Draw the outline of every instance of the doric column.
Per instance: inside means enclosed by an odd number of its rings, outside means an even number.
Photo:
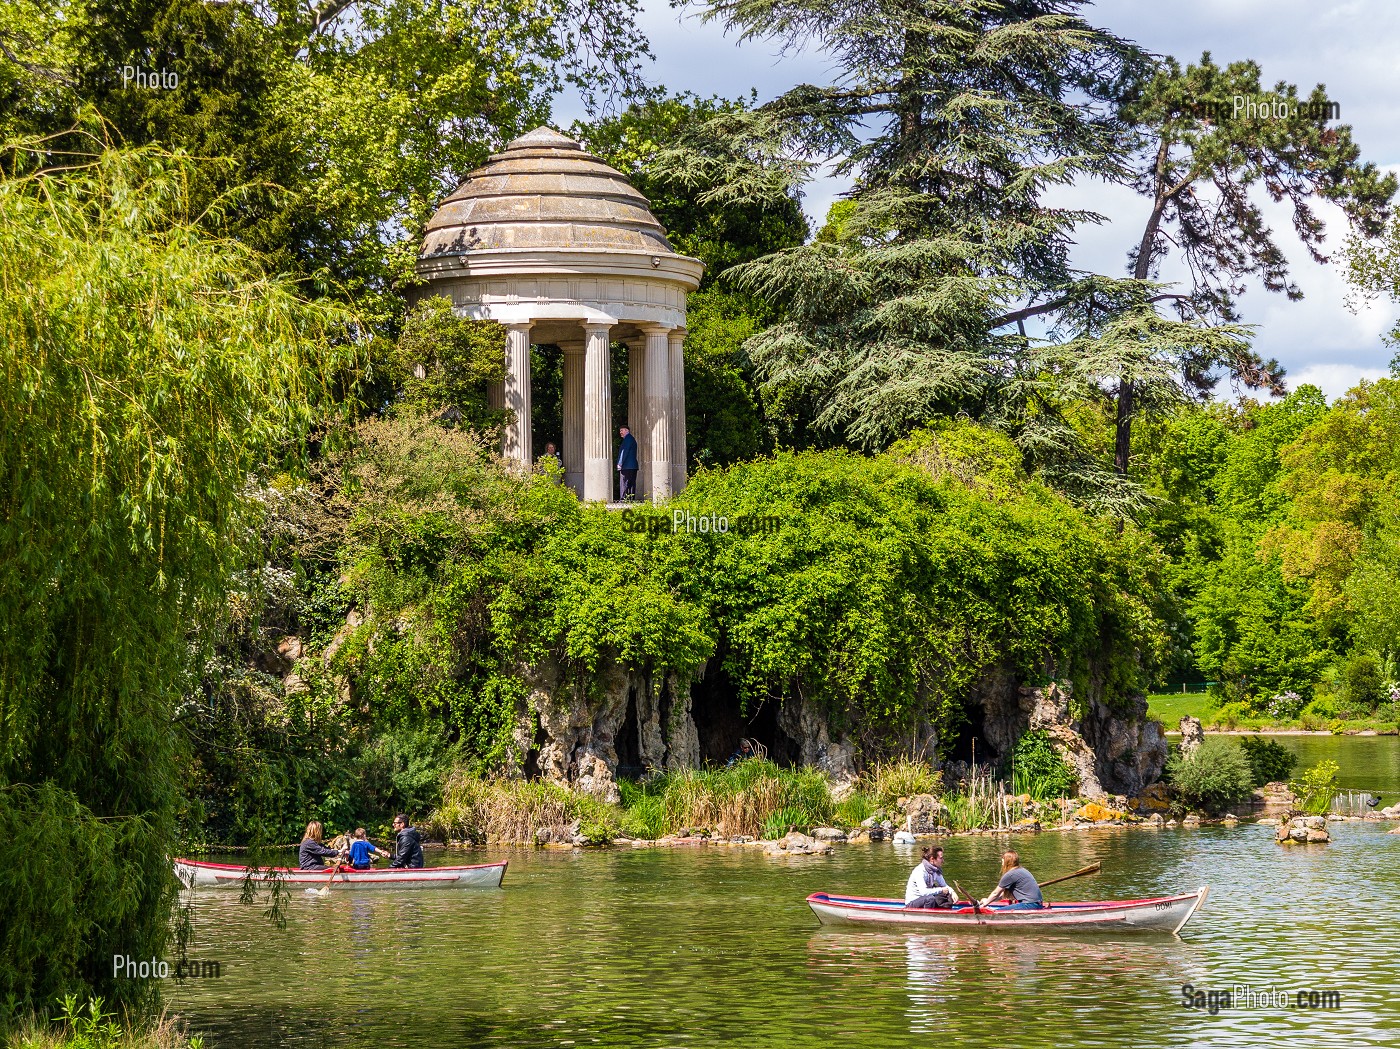
[[[638,443],[638,472],[636,486],[636,494],[638,498],[650,494],[650,447],[646,436],[649,431],[647,422],[646,373],[646,351],[644,339],[628,341],[629,356],[628,417],[626,422]]]
[[[565,484],[582,498],[584,490],[584,423],[585,405],[584,378],[586,349],[584,341],[572,340],[559,344],[563,355],[562,438],[562,454]]]
[[[531,440],[530,351],[530,339],[531,323],[507,324],[505,392],[505,407],[515,413],[515,420],[505,428],[504,455],[529,467],[533,461]]]
[[[493,409],[502,410],[505,406],[505,387],[504,380],[490,383],[488,386],[488,406]]]
[[[583,391],[583,499],[592,502],[608,502],[612,499],[614,466],[612,436],[609,325],[585,325],[585,349]]]
[[[679,494],[686,487],[688,460],[686,426],[683,347],[687,329],[675,328],[669,334],[670,400],[671,412],[670,427],[671,443],[672,495]]]
[[[671,419],[672,415],[670,365],[669,329],[659,325],[647,325],[643,328],[646,338],[646,355],[645,360],[647,443],[650,450],[650,495],[654,503],[670,498],[672,487],[671,457]]]

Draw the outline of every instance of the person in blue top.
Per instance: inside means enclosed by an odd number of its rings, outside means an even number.
[[[371,869],[374,858],[389,855],[382,850],[377,849],[367,838],[367,831],[362,827],[355,830],[353,839],[350,844],[350,860],[353,868],[359,870],[366,870]]]
[[[621,442],[616,467],[619,474],[619,496],[623,501],[635,498],[636,481],[638,470],[638,447],[636,439],[626,425],[619,428]]]

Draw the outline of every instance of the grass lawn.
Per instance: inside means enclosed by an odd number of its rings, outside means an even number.
[[[1206,693],[1183,693],[1148,694],[1148,716],[1161,720],[1168,730],[1175,730],[1183,716],[1190,715],[1199,718],[1203,722],[1207,721],[1211,711],[1210,698]]]

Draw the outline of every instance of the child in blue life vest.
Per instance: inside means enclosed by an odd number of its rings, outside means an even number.
[[[355,830],[353,839],[350,845],[350,857],[352,868],[359,870],[366,870],[371,869],[373,858],[388,855],[377,848],[368,840],[365,828],[361,827]]]

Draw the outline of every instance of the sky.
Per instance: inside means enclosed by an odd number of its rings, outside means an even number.
[[[1260,63],[1265,86],[1281,80],[1297,84],[1302,95],[1321,82],[1341,107],[1341,122],[1352,127],[1363,158],[1391,171],[1400,171],[1400,19],[1400,4],[1393,0],[1178,0],[1166,5],[1150,0],[1101,0],[1085,10],[1085,18],[1154,52],[1191,63],[1208,50],[1219,64],[1250,58]],[[1289,209],[1268,205],[1264,210],[1305,297],[1300,303],[1255,286],[1240,299],[1242,321],[1257,326],[1254,346],[1265,357],[1277,357],[1287,370],[1289,387],[1311,382],[1335,398],[1363,379],[1386,375],[1395,349],[1383,341],[1400,312],[1398,305],[1384,301],[1348,308],[1346,284],[1336,266],[1314,263],[1292,232]],[[825,84],[833,80],[830,63],[818,52],[783,53],[777,45],[761,41],[739,44],[717,26],[677,12],[664,0],[643,0],[642,25],[656,57],[648,77],[671,91],[737,97],[756,89],[762,102],[799,83]],[[1141,233],[1146,201],[1126,189],[1085,183],[1063,190],[1046,200],[1052,205],[1088,207],[1109,219],[1101,225],[1082,227],[1072,260],[1077,267],[1107,273],[1124,273],[1127,248]],[[816,227],[845,185],[833,178],[821,178],[809,187],[803,206]],[[1340,245],[1347,228],[1340,211],[1326,204],[1318,210],[1327,222],[1330,245]],[[563,99],[555,117],[564,126],[577,115]]]

